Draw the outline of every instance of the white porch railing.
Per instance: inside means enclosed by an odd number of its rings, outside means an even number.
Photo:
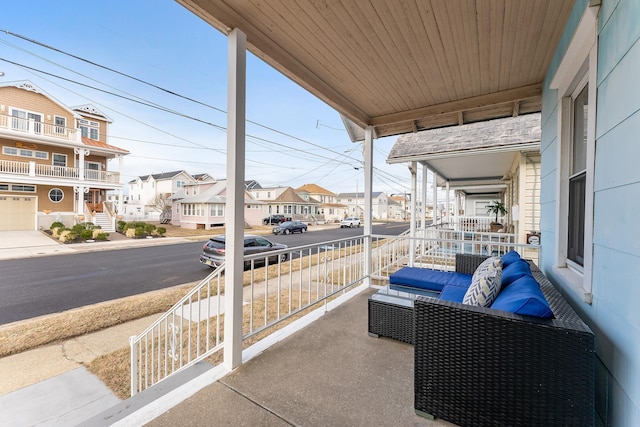
[[[24,162],[9,160],[0,160],[0,173],[5,173],[30,176],[44,177],[75,180],[80,180],[80,168],[68,167],[40,164],[33,162]],[[116,184],[120,182],[120,172],[100,171],[84,169],[84,181],[92,181],[112,183]]]
[[[248,267],[244,273],[243,340],[247,340],[319,303],[347,290],[364,279],[364,236],[304,246],[244,257],[245,263]],[[135,394],[203,359],[211,356],[216,359],[215,363],[221,362],[221,351],[223,347],[224,293],[224,265],[215,270],[142,333],[130,338],[131,356],[131,395]],[[267,259],[273,263],[267,268],[262,266]]]
[[[78,129],[53,124],[40,122],[33,119],[15,117],[4,114],[0,114],[0,128],[9,129],[13,131],[20,132],[33,135],[53,137],[68,140],[75,140],[79,137],[77,135]]]
[[[271,328],[311,307],[347,290],[365,279],[365,236],[310,245],[245,257],[245,263],[248,267],[244,273],[243,341],[272,329]],[[131,356],[131,395],[135,394],[205,358],[215,363],[222,362],[224,307],[224,265],[213,272],[141,334],[130,338]],[[422,231],[423,236],[411,237],[406,233],[399,236],[371,235],[372,286],[381,287],[388,283],[389,276],[404,265],[453,271],[456,253],[499,255],[515,249],[524,257],[538,263],[538,246],[515,244],[515,236],[502,233],[468,233],[430,228]],[[267,268],[259,267],[268,257],[273,264]]]

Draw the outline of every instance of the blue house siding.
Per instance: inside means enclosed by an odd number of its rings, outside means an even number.
[[[558,104],[557,91],[550,89],[550,82],[556,72],[587,5],[586,0],[577,2],[546,78],[543,96],[542,123],[542,177],[541,210],[542,250],[541,264],[548,277],[560,288],[596,334],[597,367],[596,392],[596,406],[599,422],[607,426],[640,426],[640,226],[636,217],[640,211],[640,81],[640,0],[610,1],[604,0],[598,18],[597,112],[594,181],[594,204],[592,304],[585,304],[554,269],[557,230],[556,215],[557,206],[558,156],[557,114]]]

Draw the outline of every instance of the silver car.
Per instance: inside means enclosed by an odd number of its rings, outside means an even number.
[[[219,235],[211,238],[203,245],[203,251],[200,257],[200,262],[213,268],[220,266],[225,260],[226,247],[225,240],[225,235]],[[251,235],[244,235],[244,255],[249,255],[278,250],[287,248],[287,245],[276,243],[269,240],[261,236]],[[281,261],[285,261],[289,258],[286,253],[275,256],[268,257],[268,263],[277,262],[279,258]],[[254,259],[254,264],[264,264],[267,257]],[[250,261],[245,261],[245,268],[250,267]]]

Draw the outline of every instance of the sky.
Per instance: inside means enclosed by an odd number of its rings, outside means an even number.
[[[0,83],[28,80],[69,108],[90,103],[111,119],[108,143],[131,151],[124,161],[122,181],[126,183],[138,176],[180,170],[193,174],[207,173],[218,179],[226,179],[227,37],[175,2],[167,0],[111,0],[102,2],[33,0],[27,4],[16,2],[3,2],[0,20]],[[317,184],[335,193],[363,191],[362,144],[351,142],[336,111],[251,54],[247,52],[247,103],[246,180],[257,180],[263,187],[288,186],[295,188],[308,183]],[[388,165],[385,160],[397,137],[388,137],[374,140],[374,172],[373,191],[383,191],[388,194],[410,192],[410,176],[406,165]],[[108,166],[109,170],[119,170],[117,160]]]

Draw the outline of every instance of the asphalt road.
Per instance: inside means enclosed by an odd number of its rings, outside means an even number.
[[[199,263],[198,259],[204,240],[198,242],[94,252],[0,261],[0,325],[97,303],[201,280],[211,272],[210,268]],[[363,234],[363,228],[344,229],[334,228],[315,231],[310,227],[309,232],[302,234],[265,236],[269,239],[292,247],[329,241]],[[389,223],[374,225],[373,234],[397,235],[407,229],[408,224]]]

